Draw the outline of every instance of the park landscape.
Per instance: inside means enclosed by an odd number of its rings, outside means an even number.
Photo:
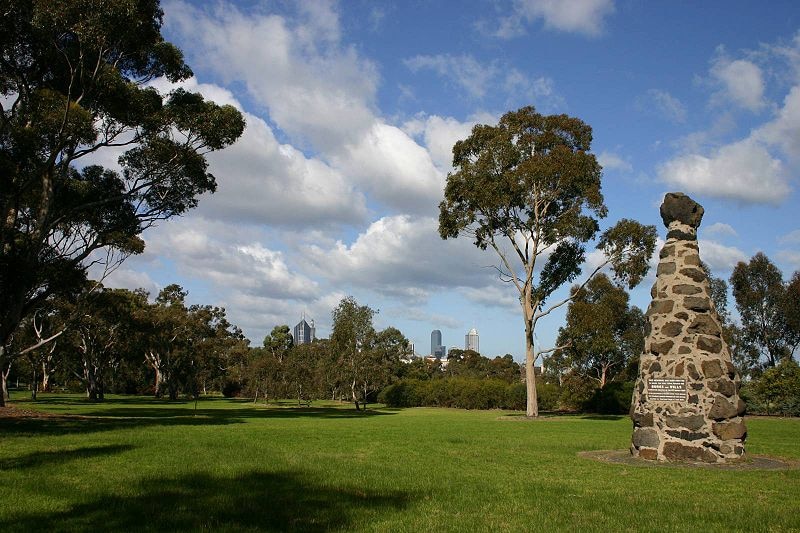
[[[3,442],[0,458],[4,478],[0,522],[4,527],[71,532],[99,527],[109,530],[366,531],[471,530],[648,530],[656,523],[665,530],[791,531],[797,529],[796,497],[800,488],[800,471],[795,468],[779,470],[610,464],[578,456],[584,450],[627,448],[630,440],[630,420],[625,416],[601,415],[546,416],[530,423],[520,412],[426,408],[395,409],[380,407],[359,414],[352,407],[320,402],[309,408],[277,403],[266,407],[235,399],[200,399],[196,411],[192,401],[169,403],[143,397],[110,397],[102,404],[87,404],[81,397],[52,395],[36,403],[22,402],[17,407],[50,412],[51,416],[2,420]],[[750,417],[748,453],[782,457],[797,465],[800,420]]]
[[[713,235],[739,235],[720,218],[734,205],[772,204],[771,213],[781,213],[796,170],[796,79],[771,74],[776,61],[800,74],[799,35],[732,59],[719,47],[700,89],[712,87],[706,112],[729,106],[717,127],[682,138],[685,151],[653,166],[659,184],[690,192],[654,192],[652,179],[623,180],[633,164],[608,150],[608,140],[587,122],[564,112],[565,100],[552,97],[551,82],[505,65],[507,98],[462,123],[450,118],[443,138],[440,118],[419,112],[402,124],[344,86],[359,78],[367,94],[379,84],[374,65],[358,46],[340,44],[348,5],[306,1],[274,12],[231,3],[207,9],[177,1],[125,0],[29,1],[2,4],[0,163],[2,178],[0,246],[0,527],[13,530],[302,530],[755,530],[800,530],[796,501],[800,486],[800,269],[789,248],[799,239],[790,216],[754,226],[779,245],[765,253],[761,243],[744,251],[712,241]],[[513,16],[470,23],[473,31],[496,43],[559,31],[562,39],[608,39],[614,13],[631,22],[633,8],[605,0],[558,4],[532,0],[512,3]],[[462,324],[468,304],[480,305],[480,318],[494,324],[480,353],[474,326],[463,349],[451,346],[445,357],[421,354],[414,323]],[[401,61],[414,76],[430,68],[468,94],[456,99],[469,106],[487,93],[447,66],[454,56],[416,56]],[[648,89],[649,105],[676,124],[686,122],[687,108],[668,93]],[[292,59],[246,72],[233,56],[210,67],[227,48],[244,44],[248,59],[269,63],[276,49]],[[747,138],[722,146],[739,110],[762,117]],[[287,310],[309,305],[322,325],[317,330],[289,328]],[[273,49],[246,39],[254,32],[294,43]],[[197,75],[163,32],[181,40],[201,69]],[[400,107],[422,97],[401,83]],[[477,68],[499,78],[502,63],[496,60]],[[379,29],[382,14],[373,8],[369,19]],[[701,230],[703,215],[716,221]]]

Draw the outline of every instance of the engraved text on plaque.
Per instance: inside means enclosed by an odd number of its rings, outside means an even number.
[[[652,401],[680,401],[682,402],[687,400],[687,385],[686,380],[682,379],[668,378],[652,378],[647,381],[648,399]]]

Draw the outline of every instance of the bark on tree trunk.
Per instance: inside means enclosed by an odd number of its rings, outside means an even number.
[[[356,392],[356,381],[354,380],[351,385],[351,394],[356,410],[359,411],[360,409],[359,403]]]
[[[11,364],[7,362],[7,366],[4,368],[0,365],[0,407],[6,407],[6,400],[10,400],[10,395],[9,393],[7,381],[10,374]]]
[[[38,382],[38,378],[36,370],[36,365],[33,365],[33,373],[31,387],[31,399],[35,402],[37,398],[38,386],[39,386]]]
[[[50,371],[47,367],[47,365],[44,361],[42,364],[42,391],[46,392],[50,392]]]
[[[155,375],[154,394],[156,398],[161,398],[163,394],[162,388],[163,378],[162,374],[158,368],[159,367],[155,367]]]
[[[535,348],[533,344],[533,328],[532,321],[526,317],[526,359],[525,363],[527,400],[526,403],[526,413],[527,417],[539,417],[534,363],[536,358]],[[530,311],[526,310],[526,314]]]

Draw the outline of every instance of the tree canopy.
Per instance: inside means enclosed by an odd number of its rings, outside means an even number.
[[[85,280],[88,267],[99,262],[115,262],[144,248],[140,233],[157,221],[179,215],[196,205],[199,194],[216,190],[215,177],[209,172],[205,154],[233,143],[245,127],[241,113],[231,106],[220,106],[179,88],[164,97],[148,83],[161,76],[174,83],[193,75],[179,50],[160,34],[163,13],[157,0],[109,0],[99,3],[93,0],[2,0],[0,30],[0,243],[0,369],[10,365],[9,342],[20,321],[34,311],[48,296],[71,289]],[[105,168],[96,164],[102,154],[118,158],[118,168]]]
[[[585,259],[587,244],[597,238],[597,248],[604,252],[605,260],[587,275],[587,280],[609,263],[617,280],[631,287],[637,284],[647,272],[649,259],[655,246],[656,228],[624,219],[598,236],[600,231],[599,220],[608,215],[601,190],[602,169],[591,151],[592,128],[579,119],[563,115],[541,115],[531,106],[504,114],[497,125],[476,125],[467,139],[457,142],[453,149],[453,171],[448,176],[443,200],[440,204],[439,231],[443,239],[466,235],[472,237],[476,247],[494,249],[500,259],[498,270],[502,279],[513,284],[518,291],[525,325],[526,351],[526,374],[529,417],[538,415],[533,364],[538,355],[534,353],[533,336],[538,319],[568,302],[571,298],[545,305],[556,290],[579,276]]]
[[[569,365],[580,373],[596,380],[601,390],[608,381],[623,370],[631,359],[638,357],[644,347],[645,318],[640,309],[629,306],[629,296],[624,289],[615,285],[606,275],[601,273],[593,278],[585,287],[572,287],[573,298],[568,307],[565,326],[559,329],[558,345],[566,346],[562,351]]]
[[[796,272],[790,284],[784,283],[781,271],[775,266],[765,254],[758,252],[748,263],[739,262],[734,269],[730,279],[737,309],[741,318],[743,333],[747,342],[758,349],[769,367],[773,367],[785,358],[790,358],[800,342],[800,331],[797,327],[799,319],[800,299],[800,275]]]

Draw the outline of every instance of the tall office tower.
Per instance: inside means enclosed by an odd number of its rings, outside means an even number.
[[[294,327],[293,333],[294,343],[295,345],[311,343],[315,338],[315,329],[314,320],[312,319],[310,325],[306,320],[304,315],[303,315],[300,322]]]
[[[441,346],[442,342],[442,335],[440,330],[433,330],[431,334],[431,346],[430,355],[436,355],[437,349]]]
[[[433,330],[431,334],[431,355],[439,359],[446,358],[446,348],[442,344],[442,335],[440,330]]]
[[[477,330],[473,327],[465,336],[465,350],[472,350],[478,353],[480,352],[479,347],[479,336]]]

